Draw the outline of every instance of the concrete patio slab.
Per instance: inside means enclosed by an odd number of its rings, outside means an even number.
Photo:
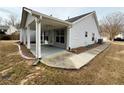
[[[57,54],[47,58],[42,59],[41,61],[42,63],[52,67],[54,67],[68,69],[80,69],[80,68],[88,63],[100,53],[104,50],[111,44],[108,43],[106,43],[97,47],[87,51],[79,54],[75,54],[67,51],[60,52]]]
[[[45,45],[41,45],[41,54],[42,58],[46,58],[54,54],[65,51],[65,49],[56,47],[55,46]],[[31,44],[31,51],[35,56],[36,52],[36,44]]]

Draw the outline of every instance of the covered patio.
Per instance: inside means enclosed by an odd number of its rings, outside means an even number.
[[[27,8],[23,8],[22,18],[21,22],[21,26],[20,41],[33,53],[36,57],[37,58],[46,58],[46,57],[62,51],[64,51],[69,48],[69,35],[70,31],[71,23],[55,18],[54,17],[45,15],[35,11],[31,10]],[[32,39],[33,38],[35,39]]]
[[[57,54],[61,52],[64,52],[65,50],[65,49],[53,46],[49,45],[41,45],[41,54],[42,58],[45,58],[50,57]],[[36,44],[31,44],[31,49],[30,49],[33,54],[36,55],[36,50],[35,52],[36,48],[36,46],[35,48]]]

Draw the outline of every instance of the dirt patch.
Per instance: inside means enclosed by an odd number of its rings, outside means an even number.
[[[35,60],[27,60],[22,58],[19,53],[18,48],[15,44],[17,42],[13,41],[0,41],[0,73],[1,71],[0,78],[0,84],[19,84],[20,82],[24,77],[32,72],[34,68],[30,65],[29,64],[28,62],[32,62]],[[9,69],[10,68],[12,69]]]
[[[120,51],[124,50],[124,46],[123,46],[112,44],[109,48],[99,55],[88,64],[81,68],[82,69],[76,70],[66,70],[54,68],[49,67],[42,65],[41,64],[41,68],[46,68],[42,71],[40,72],[43,73],[33,79],[27,82],[27,84],[74,84],[72,85],[79,84],[83,84],[87,85],[92,84],[98,85],[97,84],[103,85],[104,84],[124,84],[124,57],[122,55],[118,55],[117,52]],[[112,57],[116,57],[116,59],[112,59]],[[116,60],[119,59],[121,60]]]
[[[124,51],[124,43],[122,42],[123,44],[118,43],[114,44],[112,42],[111,46],[102,53],[100,54],[94,59],[89,63],[78,70],[68,70],[56,68],[49,67],[40,63],[37,68],[26,63],[30,61],[31,62],[35,60],[27,60],[22,58],[18,53],[18,48],[11,42],[7,42],[3,41],[2,43],[0,40],[0,71],[8,71],[2,76],[0,73],[0,84],[21,84],[19,83],[26,84],[33,84],[37,85],[42,84],[47,84],[51,85],[56,84],[56,85],[63,84],[70,84],[77,85],[77,84],[81,85],[85,84],[86,85],[91,85],[95,84],[96,85],[101,84],[99,85],[108,84],[124,84],[124,53],[121,53],[121,51]],[[9,70],[7,70],[9,68],[13,68]]]
[[[101,45],[102,44],[96,44],[98,43],[90,45],[89,45],[85,47],[80,47],[71,49],[70,52],[74,53],[79,54],[86,51],[97,47]]]
[[[16,43],[19,44],[22,52],[23,54],[24,55],[31,58],[35,58],[35,57],[30,50],[25,47],[25,45],[21,44],[18,42]]]

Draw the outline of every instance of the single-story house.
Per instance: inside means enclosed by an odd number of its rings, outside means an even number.
[[[17,28],[11,25],[10,25],[6,32],[5,31],[6,35],[10,35],[18,31]]]
[[[116,34],[115,39],[117,38],[124,39],[124,31],[120,32],[117,36]]]
[[[0,26],[0,40],[19,40],[19,34],[20,34],[16,28],[14,26],[10,25],[11,26]]]
[[[99,27],[95,11],[85,14],[72,18],[66,20],[62,20],[54,17],[53,16],[49,16],[33,10],[25,7],[23,7],[22,11],[22,15],[20,29],[21,27],[20,36],[20,42],[26,45],[29,50],[30,48],[31,52],[33,52],[37,59],[38,58],[42,58],[48,55],[43,55],[43,54],[48,52],[51,54],[59,50],[69,50],[71,49],[80,47],[85,46],[96,43],[100,37],[99,30],[100,30]],[[31,48],[34,47],[35,51]],[[55,50],[54,52],[52,51]]]

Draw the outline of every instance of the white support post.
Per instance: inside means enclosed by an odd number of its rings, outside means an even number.
[[[38,54],[37,51],[38,53],[37,46],[37,38],[38,26],[38,21],[39,20],[35,19],[36,27],[36,32],[35,30],[36,34],[36,37],[35,35],[36,39],[35,38],[36,42],[35,40],[36,44],[36,48],[34,49],[36,49],[36,53],[35,52],[36,59],[38,55],[37,54]]]
[[[70,48],[70,37],[71,39],[70,35],[70,32],[71,30],[69,26],[67,29],[67,42],[66,49],[69,50]]]
[[[41,30],[42,39],[42,43],[44,43],[44,33],[43,24],[41,25],[42,27],[42,32]]]
[[[41,20],[38,25],[39,25],[38,28],[39,26],[38,30],[39,28],[38,35],[38,58],[41,58]]]
[[[42,41],[44,44],[44,31],[42,31]]]
[[[24,41],[23,42],[25,46],[26,44],[26,32],[23,28],[23,39]]]
[[[35,21],[36,21],[36,58],[41,58],[41,22],[37,17]]]
[[[30,27],[28,25],[27,30],[27,48],[30,49]]]
[[[23,41],[23,32],[21,28],[20,33],[20,43],[24,42]]]

